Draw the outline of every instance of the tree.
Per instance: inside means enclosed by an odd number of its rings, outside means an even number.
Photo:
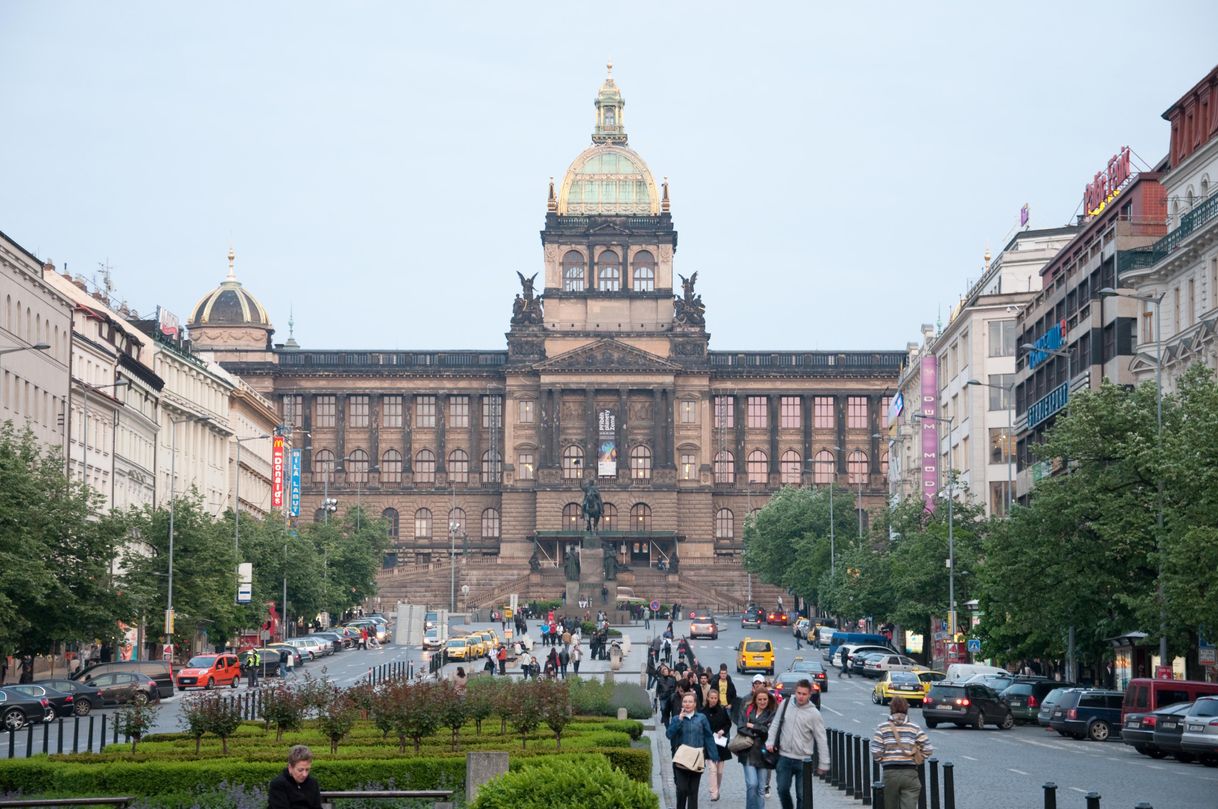
[[[819,603],[821,575],[830,568],[829,511],[829,493],[827,488],[820,489],[783,487],[758,512],[744,523],[744,567],[766,582],[784,588],[809,601]],[[856,536],[854,500],[849,494],[836,489],[833,499],[835,535],[842,547],[846,538]]]
[[[438,698],[437,703],[440,723],[451,730],[451,745],[454,753],[458,748],[460,730],[467,720],[469,713],[465,698],[458,692],[454,683],[445,681],[437,684]]]
[[[318,716],[318,726],[322,733],[329,740],[331,753],[336,755],[339,743],[350,731],[354,725],[359,712],[354,700],[340,689],[334,688],[332,698],[325,707],[320,710]]]
[[[522,744],[522,750],[526,749],[527,738],[529,734],[536,730],[543,718],[542,709],[542,681],[515,683],[511,689],[505,690],[505,694],[509,694],[513,702],[510,719],[514,729],[521,736]]]
[[[494,712],[496,695],[506,687],[510,687],[510,683],[505,678],[475,677],[468,682],[466,692],[465,700],[470,717],[475,721],[476,734],[480,736],[483,722]]]
[[[565,728],[573,719],[572,704],[568,681],[560,681],[550,680],[538,682],[537,687],[542,719],[555,735],[557,749],[561,749],[561,738]]]

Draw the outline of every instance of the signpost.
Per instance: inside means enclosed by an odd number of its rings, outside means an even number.
[[[972,638],[967,640],[967,650],[971,653],[980,653],[982,645],[980,639]]]
[[[660,603],[656,600],[652,600],[649,605],[649,606],[653,613],[657,613],[660,608]]]

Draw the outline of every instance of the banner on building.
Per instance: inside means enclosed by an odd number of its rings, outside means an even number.
[[[925,418],[921,418],[921,430],[922,467],[921,479],[925,511],[934,511],[939,483],[939,443],[938,436],[939,422],[935,420],[938,416],[937,361],[933,353],[921,357],[920,386],[921,399],[918,411]]]
[[[236,599],[236,604],[247,604],[251,602],[252,598],[252,563],[239,563],[237,568],[238,578],[238,587]]]
[[[607,409],[602,409],[598,415],[598,448],[597,475],[603,477],[617,477],[616,417],[614,411]]]
[[[290,455],[289,512],[291,517],[298,517],[300,513],[301,502],[302,470],[302,449],[291,449]]]
[[[271,504],[272,508],[281,509],[284,504],[284,466],[285,438],[281,435],[275,435],[273,441],[271,465],[272,491],[272,499]]]

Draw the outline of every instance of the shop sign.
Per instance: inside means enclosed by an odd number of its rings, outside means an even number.
[[[1067,404],[1069,391],[1068,384],[1063,383],[1040,400],[1029,407],[1027,413],[1027,426],[1030,430],[1050,416],[1059,411]]]
[[[1091,218],[1102,212],[1123,190],[1133,176],[1131,169],[1131,155],[1129,147],[1125,146],[1109,160],[1105,168],[1097,173],[1089,184],[1085,187],[1084,200],[1086,215]]]

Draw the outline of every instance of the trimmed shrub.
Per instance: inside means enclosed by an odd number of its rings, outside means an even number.
[[[479,792],[477,800],[470,805],[470,809],[549,809],[556,806],[604,809],[658,809],[658,799],[648,786],[633,780],[624,773],[611,767],[604,759],[591,758],[580,761],[565,760],[558,757],[546,757],[529,766],[505,774],[487,783]]]
[[[618,708],[626,707],[628,716],[632,719],[646,719],[652,717],[651,696],[639,683],[617,681],[613,684],[612,695],[609,701],[610,710],[609,715],[616,716]]]

